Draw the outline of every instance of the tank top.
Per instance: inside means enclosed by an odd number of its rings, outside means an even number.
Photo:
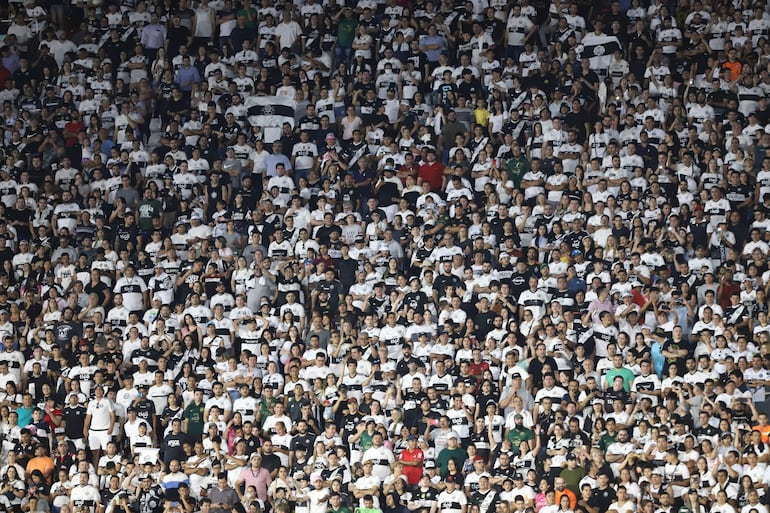
[[[196,19],[196,23],[194,37],[210,37],[212,34],[212,9],[208,7],[206,8],[199,8],[195,10]]]

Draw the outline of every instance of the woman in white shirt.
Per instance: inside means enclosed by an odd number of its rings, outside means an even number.
[[[358,26],[358,34],[353,38],[352,47],[354,51],[354,57],[362,56],[366,60],[370,60],[372,57],[372,49],[373,41],[372,36],[366,33],[366,27],[362,24]]]
[[[535,122],[532,129],[532,135],[527,139],[526,148],[529,159],[540,158],[542,157],[542,148],[544,140],[544,137],[541,123]]]

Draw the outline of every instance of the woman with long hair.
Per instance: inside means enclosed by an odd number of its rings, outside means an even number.
[[[165,47],[160,47],[157,51],[155,58],[151,64],[150,69],[150,75],[154,86],[156,87],[160,84],[164,71],[171,68],[170,62],[167,57]]]
[[[192,347],[197,349],[200,348],[203,337],[202,331],[190,313],[184,315],[180,332],[183,339],[189,336],[192,342]]]
[[[528,138],[526,144],[526,154],[530,161],[535,158],[542,158],[542,149],[544,142],[544,136],[542,126],[540,122],[535,122],[532,126],[532,133]]]
[[[27,488],[23,480],[21,479],[15,466],[9,465],[0,483],[0,493],[6,497],[13,507],[13,511],[21,511],[20,507],[22,499],[26,496],[26,490]]]
[[[11,408],[15,410],[17,407],[21,406],[23,401],[22,394],[19,393],[16,383],[12,381],[8,381],[5,386],[5,390],[0,393],[0,406],[6,408]],[[7,421],[7,414],[6,419]]]
[[[541,262],[545,262],[546,257],[553,248],[553,245],[549,234],[547,224],[542,223],[537,226],[535,234],[530,243],[530,247],[537,249],[538,253],[538,260]]]

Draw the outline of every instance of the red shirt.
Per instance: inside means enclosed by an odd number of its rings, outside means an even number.
[[[403,474],[407,477],[408,485],[414,485],[418,484],[421,477],[422,477],[423,471],[422,463],[424,459],[424,455],[422,450],[416,447],[412,452],[408,448],[402,452],[400,459],[406,462],[419,462],[420,466],[411,466],[403,465]]]
[[[13,77],[7,68],[4,67],[0,69],[0,88],[5,88],[5,82]]]
[[[431,189],[434,192],[441,191],[443,185],[444,165],[436,160],[433,164],[427,163],[421,166],[418,175],[419,178],[430,183]]]
[[[72,134],[77,134],[80,130],[85,128],[85,125],[80,121],[71,121],[66,123],[64,129],[68,132]],[[77,136],[65,138],[65,146],[70,147],[74,146],[78,142]]]
[[[483,360],[481,363],[477,363],[473,362],[470,363],[469,373],[473,376],[477,377],[482,376],[485,371],[489,369],[489,364]]]
[[[417,177],[419,171],[418,167],[414,164],[410,166],[402,165],[399,169],[398,176],[401,180],[403,185],[406,186],[406,177],[409,176]]]

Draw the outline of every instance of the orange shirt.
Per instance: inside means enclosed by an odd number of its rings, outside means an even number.
[[[770,436],[770,424],[767,425],[763,427],[758,425],[752,427],[752,430],[755,430],[760,432],[761,434],[761,438],[763,443],[768,443],[768,440]]]
[[[55,467],[53,459],[47,456],[42,456],[40,457],[34,457],[28,461],[26,468],[26,475],[30,475],[33,471],[38,470],[43,474],[47,483],[50,484],[52,475]]]
[[[742,70],[742,64],[738,61],[733,62],[727,61],[721,65],[721,69],[729,69],[731,73],[731,80],[735,80],[740,74]]]
[[[555,504],[560,504],[560,500],[563,495],[568,496],[570,501],[570,509],[574,509],[576,505],[577,501],[576,496],[572,491],[565,487],[563,491],[555,490]]]

